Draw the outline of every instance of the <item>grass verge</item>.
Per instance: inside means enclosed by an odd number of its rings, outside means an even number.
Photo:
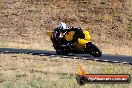
[[[128,84],[87,84],[83,86],[78,85],[76,81],[76,77],[75,74],[77,73],[77,69],[79,65],[83,65],[82,66],[86,71],[89,74],[130,74],[132,77],[132,67],[131,65],[117,64],[108,63],[92,61],[88,60],[75,59],[65,58],[56,57],[40,56],[36,56],[24,54],[0,54],[0,88],[52,88],[50,87],[55,88],[131,88],[132,84],[132,83]]]

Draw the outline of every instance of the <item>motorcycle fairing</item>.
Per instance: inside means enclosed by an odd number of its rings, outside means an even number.
[[[66,33],[65,38],[67,42],[68,40],[68,42],[73,40],[73,37],[75,33],[75,31],[70,31]]]
[[[50,38],[51,37],[53,32],[51,30],[50,32],[46,32],[46,36],[47,34]]]
[[[82,45],[86,45],[88,42],[92,42],[90,41],[91,37],[88,31],[83,31],[84,35],[85,33],[85,38],[83,39],[78,38],[78,44]]]

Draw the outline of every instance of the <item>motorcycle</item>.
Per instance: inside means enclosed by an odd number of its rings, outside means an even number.
[[[53,36],[55,36],[55,32],[47,32],[46,34],[50,37],[53,44],[54,49],[55,49],[57,54],[60,55],[68,55],[69,53],[78,54],[89,54],[95,57],[100,57],[102,54],[102,52],[99,48],[99,47],[92,43],[91,38],[91,37],[88,30],[81,30],[83,31],[77,30],[70,30],[69,28],[69,30],[63,33],[63,37],[59,40],[55,40],[57,39]],[[72,44],[73,39],[74,41]]]

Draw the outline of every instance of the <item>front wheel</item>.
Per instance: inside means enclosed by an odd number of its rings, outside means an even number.
[[[98,48],[100,47],[98,47],[94,44],[90,44],[88,48],[89,54],[95,57],[100,57],[102,55],[102,51]]]

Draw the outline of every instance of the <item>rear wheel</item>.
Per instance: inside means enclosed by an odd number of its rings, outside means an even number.
[[[57,55],[66,55],[70,53],[66,51],[64,51],[58,50],[57,52],[56,50]]]
[[[56,50],[56,53],[59,55],[65,55],[69,54],[68,49],[67,49],[63,47],[62,47],[58,50]]]
[[[100,57],[102,54],[101,50],[98,48],[100,47],[98,47],[94,44],[90,44],[90,46],[88,48],[89,54],[95,57]]]

